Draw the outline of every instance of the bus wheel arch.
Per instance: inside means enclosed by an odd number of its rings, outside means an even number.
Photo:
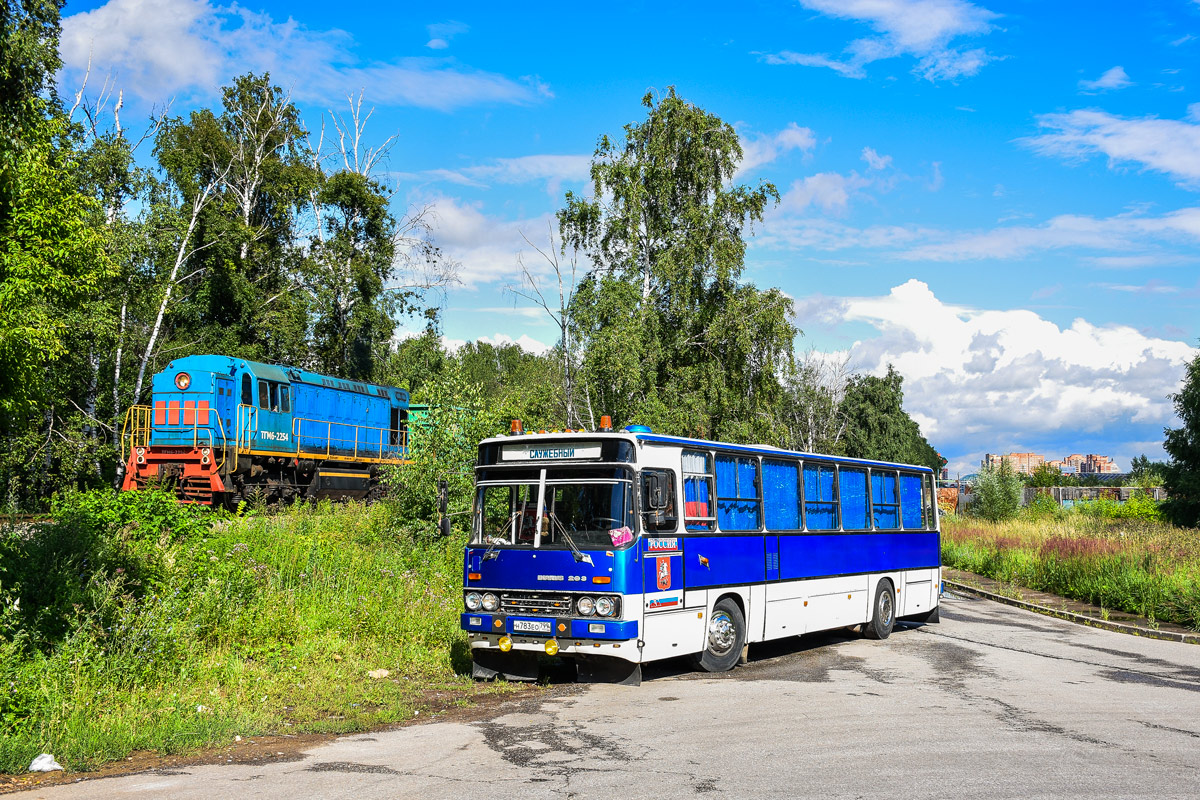
[[[880,640],[888,638],[894,628],[896,620],[896,598],[894,586],[889,578],[881,578],[876,586],[870,619],[863,626],[864,635],[868,638]]]
[[[747,629],[743,602],[739,595],[727,594],[717,600],[708,616],[703,650],[691,656],[690,660],[695,668],[709,672],[723,672],[732,669],[739,661],[747,636]]]

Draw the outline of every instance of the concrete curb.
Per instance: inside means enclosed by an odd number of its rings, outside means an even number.
[[[1068,611],[1056,609],[1012,598],[952,580],[944,580],[945,587],[994,601],[1079,624],[1100,629],[1148,638],[1200,645],[1200,634],[1165,631],[1099,619]]]

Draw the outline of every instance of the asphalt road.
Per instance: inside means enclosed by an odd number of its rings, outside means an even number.
[[[597,686],[508,703],[492,719],[470,722],[435,722],[387,732],[346,737],[314,748],[301,760],[288,763],[189,767],[35,790],[28,795],[49,798],[423,798],[614,798],[738,797],[938,798],[1200,797],[1200,647],[1090,629],[982,600],[949,596],[943,604],[942,624],[903,628],[882,642],[829,634],[751,648],[751,663],[716,677],[693,674],[674,663],[648,670],[641,687]]]

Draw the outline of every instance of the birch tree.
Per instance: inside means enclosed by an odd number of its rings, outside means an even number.
[[[743,153],[733,126],[680,98],[671,87],[662,97],[645,94],[646,120],[626,125],[621,140],[601,135],[592,160],[590,197],[568,192],[558,218],[562,241],[592,262],[573,299],[572,320],[582,352],[581,376],[586,382],[584,395],[620,420],[648,422],[681,433],[778,439],[779,376],[792,358],[792,301],[775,289],[762,291],[741,282],[746,245],[743,235],[779,194],[768,181],[754,188],[731,183]]]

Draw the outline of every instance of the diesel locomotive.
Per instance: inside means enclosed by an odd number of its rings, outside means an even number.
[[[381,492],[381,466],[404,463],[408,454],[409,394],[403,389],[332,377],[296,368],[216,355],[199,355],[176,359],[153,377],[151,406],[134,406],[128,410],[122,435],[123,489],[133,490],[152,485],[172,485],[180,502],[233,505],[256,494],[268,500],[377,497]]]

